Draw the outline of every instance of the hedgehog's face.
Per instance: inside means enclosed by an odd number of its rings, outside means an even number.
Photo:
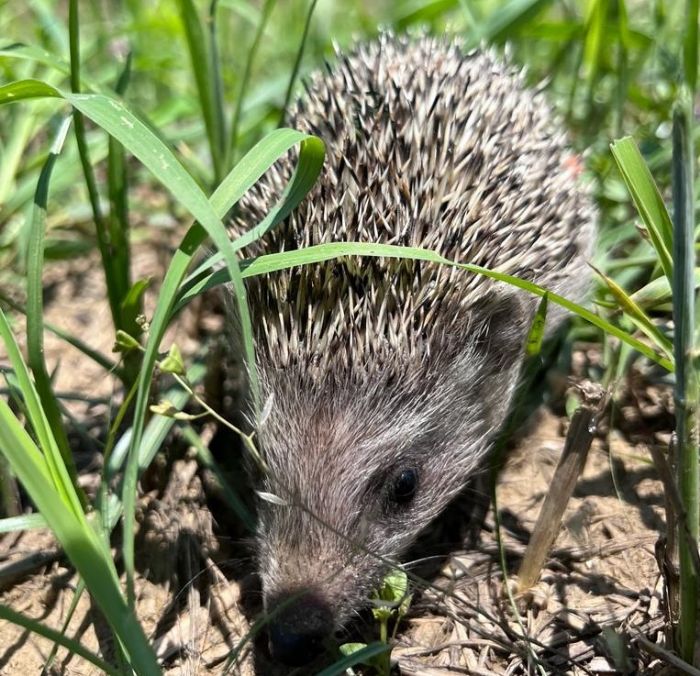
[[[260,488],[259,562],[266,610],[272,613],[269,632],[273,657],[291,664],[305,662],[366,603],[370,592],[377,588],[391,561],[397,561],[421,530],[435,518],[473,475],[509,402],[516,377],[517,359],[504,360],[505,351],[491,351],[499,357],[487,365],[477,345],[471,344],[446,367],[430,371],[423,366],[391,383],[380,378],[361,385],[328,385],[309,389],[300,377],[284,370],[263,374],[275,399],[272,411],[259,436],[270,472]]]

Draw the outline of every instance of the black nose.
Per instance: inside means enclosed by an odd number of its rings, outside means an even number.
[[[323,652],[325,642],[334,629],[332,612],[327,604],[314,594],[299,592],[277,596],[268,602],[268,611],[273,615],[268,626],[269,647],[273,659],[290,666],[300,666],[306,664]]]

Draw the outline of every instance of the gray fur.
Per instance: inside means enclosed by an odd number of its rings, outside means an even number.
[[[402,260],[350,258],[250,279],[248,290],[257,333],[258,366],[265,393],[274,404],[257,437],[270,471],[260,490],[275,493],[288,504],[261,503],[259,542],[260,571],[266,600],[296,590],[311,590],[329,604],[340,627],[361,604],[386,569],[380,558],[397,560],[419,532],[437,516],[479,466],[509,406],[522,360],[524,339],[537,304],[534,297],[451,267]],[[413,41],[386,37],[339,58],[339,65],[314,75],[291,115],[290,126],[319,135],[327,145],[326,163],[319,182],[293,216],[246,253],[254,255],[332,241],[352,240],[421,246],[458,261],[471,262],[529,279],[576,300],[586,287],[585,260],[590,251],[594,218],[592,201],[576,175],[576,159],[542,95],[525,89],[522,74],[503,64],[490,52],[461,53],[460,47],[427,37]],[[290,157],[279,163],[245,199],[234,228],[247,228],[260,220],[279,196],[294,166]],[[388,503],[387,491],[396,473],[409,466],[419,472],[419,488],[413,503],[398,509]]]

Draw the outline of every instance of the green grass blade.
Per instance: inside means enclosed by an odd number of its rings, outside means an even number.
[[[673,285],[674,350],[676,362],[676,379],[674,393],[678,463],[678,484],[692,541],[688,542],[683,536],[678,537],[680,572],[680,607],[679,630],[681,656],[693,665],[695,657],[696,626],[698,621],[698,583],[689,547],[696,547],[700,534],[700,486],[698,448],[698,376],[694,368],[695,293],[694,288],[695,248],[694,234],[695,226],[694,164],[695,160],[690,125],[692,117],[692,100],[688,91],[683,90],[674,110],[673,121],[673,139],[672,180],[674,212],[674,268]]]
[[[121,302],[126,289],[120,277],[118,266],[122,255],[111,238],[112,224],[103,216],[100,204],[100,197],[87,143],[85,125],[83,114],[80,110],[74,108],[75,134],[79,155],[93,216],[96,236],[106,283],[108,300],[115,329],[123,329],[121,319]],[[71,72],[70,77],[72,93],[80,93],[80,40],[78,0],[69,0],[69,31]],[[115,159],[111,149],[115,142],[111,136],[109,158],[114,166]],[[109,174],[109,187],[114,189],[113,174]],[[130,384],[126,382],[127,389]]]
[[[515,32],[527,24],[547,6],[551,4],[552,0],[509,0],[511,1],[496,7],[477,30],[474,36],[470,36],[470,44],[476,45],[483,41],[489,41],[500,42],[509,38]]]
[[[112,372],[119,376],[119,369],[116,363],[100,352],[92,348],[81,340],[61,328],[49,323],[44,323],[44,329],[48,331],[66,342],[96,363],[108,372]],[[27,309],[4,294],[0,290],[0,301],[12,309],[22,314],[26,315]]]
[[[221,154],[222,168],[220,178],[229,167],[227,148],[227,134],[224,103],[224,88],[220,64],[221,58],[218,41],[218,12],[219,0],[211,0],[207,22],[209,37],[209,51],[215,120],[217,132],[220,136],[221,148],[216,150]]]
[[[583,58],[583,62],[586,67],[588,88],[591,89],[595,80],[600,67],[601,53],[601,49],[605,39],[606,22],[608,5],[607,0],[591,0],[588,7],[586,20]]]
[[[683,55],[685,82],[692,96],[696,92],[698,67],[698,27],[700,4],[700,0],[687,0],[687,10],[683,48]]]
[[[108,193],[110,206],[109,223],[109,239],[112,255],[109,259],[110,268],[109,273],[112,277],[116,300],[120,304],[118,316],[120,321],[116,327],[134,335],[134,327],[125,325],[121,305],[131,288],[130,267],[128,181],[124,147],[110,135],[108,143],[107,176]],[[128,85],[131,67],[131,55],[129,55],[119,76],[115,89],[119,96],[123,96]]]
[[[6,85],[0,86],[0,105],[10,103],[21,101],[27,99],[54,97],[55,98],[62,98],[61,92],[51,85],[39,80],[31,79],[27,79],[10,83]]]
[[[78,486],[77,473],[59,407],[53,392],[52,383],[44,362],[43,291],[42,277],[44,258],[44,243],[48,195],[51,175],[69,129],[71,120],[66,118],[59,129],[55,142],[43,167],[37,185],[29,235],[29,244],[27,253],[27,342],[28,362],[34,376],[36,390],[48,424],[53,433],[60,455],[60,459],[55,459],[56,464],[62,462],[83,505],[87,504],[85,498]]]
[[[306,171],[312,166],[317,173],[321,171],[318,162],[320,153],[322,164],[324,148],[323,143],[320,139],[292,129],[281,128],[273,131],[255,145],[234,167],[213,193],[210,199],[211,205],[218,217],[222,218],[277,160],[297,144],[301,144],[300,157],[296,172]],[[291,178],[291,184],[295,184],[296,174]],[[242,247],[235,242],[236,250]]]
[[[285,123],[286,114],[291,98],[294,86],[297,79],[307,40],[313,14],[318,0],[311,0],[305,21],[302,37],[296,56],[286,91],[278,123],[278,127],[282,127]]]
[[[252,65],[258,50],[261,38],[276,0],[264,0],[263,7],[254,38],[250,47],[247,51],[245,64],[240,86],[238,91],[230,129],[229,150],[228,154],[232,162],[235,162],[241,114],[244,100],[247,92],[252,70]]]
[[[644,309],[652,309],[665,304],[671,302],[672,298],[671,286],[665,276],[660,276],[636,291],[630,296],[634,302]],[[695,287],[696,293],[700,288],[700,268],[696,268],[694,275],[695,277]]]
[[[7,621],[22,627],[34,633],[42,636],[61,646],[65,647],[69,652],[81,657],[96,667],[102,672],[111,676],[120,676],[118,671],[115,668],[104,661],[98,656],[88,650],[78,641],[67,637],[62,633],[45,625],[38,621],[21,614],[4,605],[0,605],[0,619]]]
[[[187,41],[192,70],[194,76],[208,140],[214,171],[214,185],[218,184],[224,174],[225,132],[223,128],[223,117],[217,111],[214,81],[212,70],[212,55],[206,39],[205,31],[193,0],[177,0],[179,10]]]
[[[36,461],[41,464],[42,471],[47,479],[51,482],[65,504],[69,505],[76,515],[82,514],[82,506],[75,489],[74,484],[62,460],[61,454],[50,425],[42,407],[41,402],[11,331],[4,313],[0,309],[0,339],[4,344],[6,352],[16,380],[16,388],[21,394],[26,413],[43,453]]]
[[[140,626],[121,595],[117,576],[108,552],[88,522],[83,512],[71,508],[59,494],[44,467],[41,454],[4,400],[0,400],[0,451],[8,458],[13,470],[60,542],[70,560],[84,579],[93,596],[127,652],[137,674],[157,676],[160,672],[154,654]],[[61,636],[58,632],[54,640],[61,641]],[[6,321],[0,312],[0,323]]]
[[[540,354],[545,334],[548,302],[548,293],[545,293],[542,297],[530,327],[526,340],[526,353],[529,358]]]
[[[651,319],[633,299],[614,280],[598,270],[594,268],[596,272],[604,282],[617,302],[619,307],[643,333],[649,337],[657,347],[671,359],[673,358],[673,344],[671,340],[661,332]]]
[[[634,140],[629,136],[611,143],[612,154],[630,193],[637,209],[646,227],[664,273],[670,282],[672,278],[673,265],[670,253],[672,249],[673,231],[671,220],[662,198]]]
[[[369,256],[418,260],[454,266],[469,272],[483,275],[515,286],[540,297],[547,295],[549,300],[586,320],[603,331],[618,338],[651,360],[657,363],[670,372],[674,369],[673,363],[663,355],[657,353],[654,349],[580,305],[533,283],[512,276],[471,264],[460,263],[449,260],[432,251],[418,248],[372,243],[342,242],[316,245],[296,250],[266,255],[243,261],[241,265],[243,279],[256,275],[272,273],[298,266],[322,262],[346,256]],[[228,282],[226,270],[218,270],[210,273],[205,279],[199,280],[196,289],[200,292]],[[195,287],[191,287],[180,302],[188,301],[195,294]]]
[[[0,519],[0,534],[5,533],[45,528],[47,527],[46,519],[39,513],[28,514]]]

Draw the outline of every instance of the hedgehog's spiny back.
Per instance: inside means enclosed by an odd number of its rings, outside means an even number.
[[[332,241],[384,242],[433,249],[449,259],[474,263],[537,281],[550,289],[577,296],[578,273],[588,252],[593,214],[589,198],[576,183],[576,160],[567,149],[565,136],[541,96],[525,89],[521,75],[500,64],[491,53],[462,54],[458,48],[428,37],[414,42],[386,37],[345,57],[336,68],[314,75],[292,117],[291,126],[321,136],[327,147],[326,164],[318,184],[287,222],[254,247],[254,253],[280,251]],[[466,310],[481,294],[487,280],[449,267],[391,259],[351,258],[252,279],[248,291],[259,328],[258,341],[263,356],[279,367],[295,364],[323,375],[330,369],[353,367],[363,372],[381,365],[405,369],[406,360],[437,352],[454,328],[464,334]],[[290,162],[284,160],[245,199],[238,227],[246,227],[262,218],[279,196],[291,172]]]

